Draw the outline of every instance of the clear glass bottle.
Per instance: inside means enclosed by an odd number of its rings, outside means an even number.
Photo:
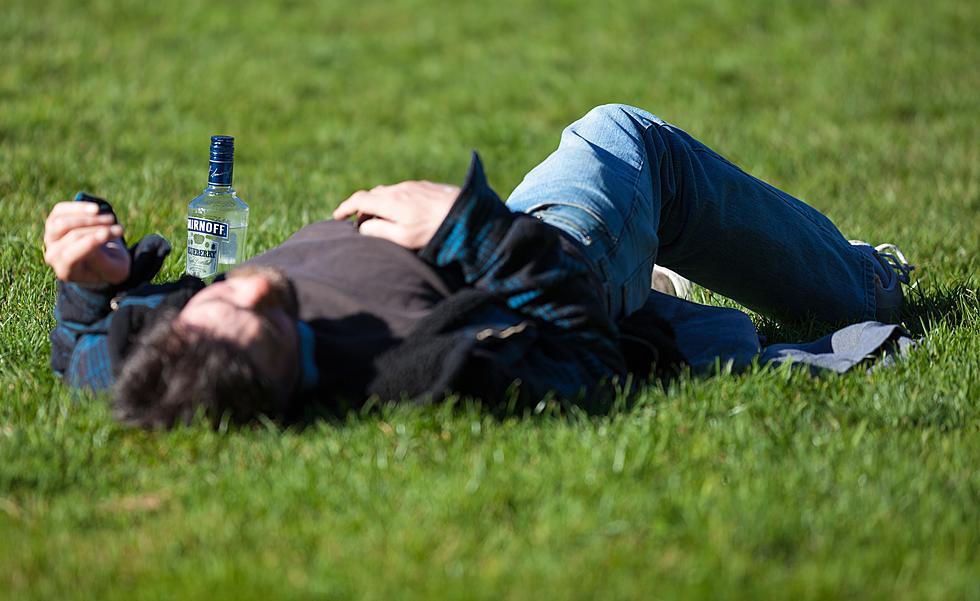
[[[202,194],[192,200],[188,205],[186,273],[210,281],[219,273],[223,272],[242,262],[245,257],[249,207],[238,197],[232,186],[234,138],[229,136],[212,136],[211,140],[208,184]]]

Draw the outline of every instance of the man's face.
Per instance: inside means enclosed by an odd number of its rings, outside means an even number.
[[[244,350],[261,371],[274,381],[290,387],[296,382],[298,366],[298,337],[295,320],[297,316],[296,297],[286,277],[279,271],[271,268],[246,266],[231,271],[227,279],[208,286],[193,296],[178,315],[177,322],[184,326],[203,332],[208,336],[228,341]]]

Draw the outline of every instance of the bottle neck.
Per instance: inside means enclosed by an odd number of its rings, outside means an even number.
[[[209,164],[208,188],[221,188],[230,189],[232,185],[233,169],[233,160],[216,160],[212,159]]]
[[[209,183],[205,189],[205,193],[214,195],[217,194],[232,194],[235,192],[232,186],[220,185],[216,185]]]

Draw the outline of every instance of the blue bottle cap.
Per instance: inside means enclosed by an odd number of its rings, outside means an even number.
[[[210,154],[211,152],[211,160],[226,161],[232,161],[234,152],[234,137],[222,135],[211,136]]]

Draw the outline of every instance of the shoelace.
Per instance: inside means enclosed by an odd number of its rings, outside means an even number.
[[[883,258],[896,273],[899,281],[907,285],[910,283],[910,272],[915,269],[915,265],[910,264],[903,253],[895,244],[887,243],[883,243],[874,247],[879,256]]]

